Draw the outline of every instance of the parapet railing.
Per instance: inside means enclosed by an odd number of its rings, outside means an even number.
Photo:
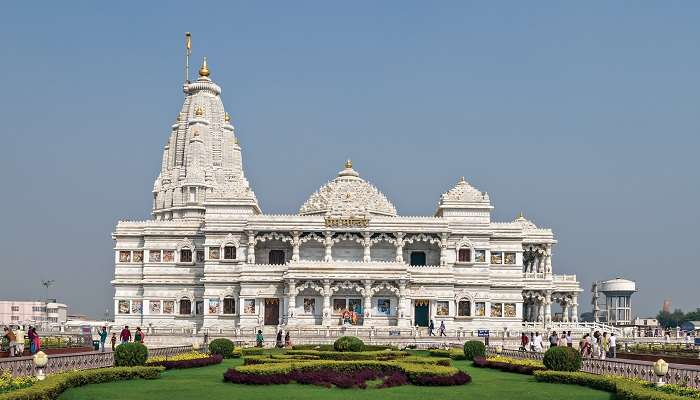
[[[104,352],[96,351],[72,354],[49,355],[48,363],[44,369],[44,373],[48,374],[52,374],[75,370],[81,370],[110,367],[114,365],[114,359],[113,352],[109,351]],[[8,371],[14,376],[20,376],[35,375],[35,365],[31,356],[24,357],[0,358],[0,371]],[[149,348],[149,356],[170,356],[187,352],[193,350],[191,345],[156,347]]]
[[[581,371],[602,375],[614,375],[627,378],[640,379],[650,382],[656,382],[658,379],[653,370],[653,362],[637,360],[631,360],[612,358],[603,359],[593,358],[583,358]],[[700,389],[700,367],[690,365],[678,364],[669,364],[668,374],[663,379],[668,383],[688,386]],[[511,358],[524,359],[542,360],[544,353],[540,352],[506,349],[498,350],[493,347],[489,347],[487,351],[487,355],[500,355]]]

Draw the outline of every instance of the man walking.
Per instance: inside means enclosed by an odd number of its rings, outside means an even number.
[[[609,353],[611,358],[616,358],[616,337],[614,333],[611,333],[611,335],[609,339]]]
[[[10,358],[15,356],[16,342],[16,337],[12,330],[6,326],[4,328],[4,337],[8,340],[9,344],[9,354]]]
[[[105,352],[105,345],[108,334],[106,325],[105,327],[104,325],[99,333],[100,341],[100,348],[101,352]]]
[[[125,326],[124,330],[123,328],[120,334],[120,340],[122,344],[127,343],[131,340],[131,333],[128,326]]]

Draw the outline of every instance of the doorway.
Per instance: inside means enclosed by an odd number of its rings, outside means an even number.
[[[279,299],[275,298],[266,298],[265,300],[264,321],[264,325],[271,325],[275,326],[279,325]]]
[[[414,325],[422,327],[428,327],[429,323],[429,300],[415,300],[414,317],[415,318]]]

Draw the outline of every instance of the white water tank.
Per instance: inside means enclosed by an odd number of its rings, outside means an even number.
[[[600,292],[605,295],[605,307],[604,314],[608,323],[616,325],[629,325],[632,321],[631,295],[636,291],[636,282],[618,277],[617,278],[601,282],[599,288]]]

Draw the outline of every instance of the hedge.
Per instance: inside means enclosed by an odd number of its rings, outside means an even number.
[[[614,393],[616,399],[623,400],[686,400],[690,397],[667,393],[661,388],[657,389],[651,384],[642,383],[621,377],[606,375],[598,375],[582,372],[548,371],[536,371],[534,374],[536,381],[565,384],[574,384]]]
[[[386,350],[382,351],[350,352],[325,351],[311,350],[288,350],[284,353],[290,355],[301,355],[316,356],[320,359],[327,360],[347,361],[362,360],[388,360],[400,358],[408,356],[409,353],[401,351]]]
[[[342,336],[335,341],[333,345],[335,351],[342,352],[359,352],[363,351],[364,347],[364,342],[360,339],[356,337],[352,336]]]
[[[223,361],[223,357],[219,354],[215,354],[208,357],[199,358],[184,360],[166,360],[151,362],[147,363],[148,366],[163,366],[166,370],[171,369],[182,369],[200,367],[212,365],[219,364]]]
[[[294,350],[307,350],[330,351],[335,351],[335,350],[332,344],[303,344],[301,345],[293,345],[292,348]],[[373,351],[394,350],[394,351],[398,350],[398,347],[389,345],[371,345],[365,344],[363,350],[364,351]]]
[[[477,356],[481,356],[481,357],[485,356],[486,351],[484,343],[480,341],[474,340],[464,342],[463,348],[464,354],[467,360],[473,360]]]
[[[139,366],[135,367],[117,367],[87,370],[66,372],[60,374],[50,375],[44,380],[36,383],[30,387],[13,391],[8,393],[0,394],[0,400],[56,400],[65,391],[71,388],[92,384],[134,379],[156,379],[164,369],[163,367],[146,367]]]
[[[538,365],[530,360],[519,360],[499,358],[493,359],[481,357],[475,357],[473,361],[473,366],[480,368],[487,368],[498,369],[505,372],[510,372],[531,375],[536,371],[546,369],[540,362]]]
[[[449,358],[455,360],[466,360],[467,356],[464,354],[463,350],[455,349],[446,350],[442,349],[429,349],[429,355],[433,357]]]
[[[345,361],[311,360],[312,361],[282,362],[277,362],[240,366],[229,370],[225,375],[225,380],[237,383],[268,384],[288,383],[293,373],[306,373],[322,371],[331,371],[339,375],[353,375],[369,370],[389,374],[395,372],[403,373],[411,383],[419,385],[442,385],[463,384],[469,382],[471,378],[454,367],[426,363],[422,364],[400,361],[375,361],[371,360],[355,361]]]
[[[543,356],[543,364],[548,370],[573,372],[581,370],[582,361],[581,354],[575,349],[571,347],[556,346],[548,349]]]
[[[131,342],[118,345],[113,355],[114,357],[114,365],[118,367],[125,367],[142,366],[146,363],[148,356],[148,350],[146,346],[139,342]]]

